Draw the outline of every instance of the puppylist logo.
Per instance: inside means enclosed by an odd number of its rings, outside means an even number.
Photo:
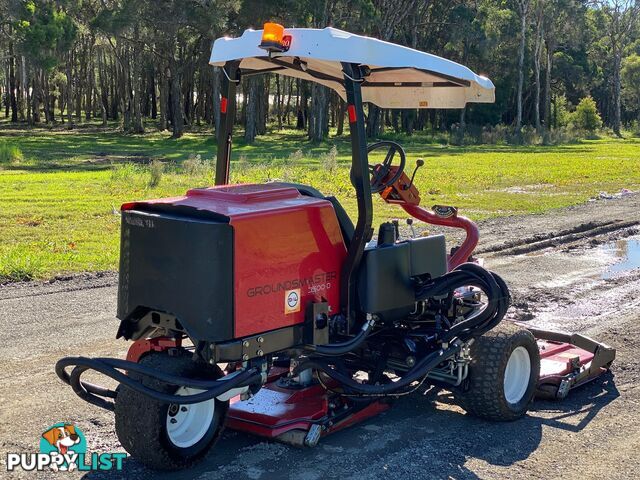
[[[87,444],[85,436],[76,425],[65,423],[57,423],[42,433],[40,440],[40,453],[8,453],[6,459],[7,471],[13,471],[19,468],[26,471],[43,471],[48,469],[55,471],[98,471],[121,470],[123,459],[127,457],[125,453],[93,453],[87,456]]]

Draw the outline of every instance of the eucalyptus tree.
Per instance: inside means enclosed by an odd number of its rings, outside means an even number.
[[[622,60],[625,47],[631,42],[633,33],[638,24],[640,12],[640,0],[594,0],[593,5],[597,7],[602,18],[607,46],[612,57],[612,73],[611,77],[613,97],[613,110],[612,129],[616,135],[621,136],[621,78]]]
[[[520,21],[520,42],[518,52],[518,73],[517,94],[516,101],[517,105],[516,120],[516,130],[520,130],[522,125],[523,107],[523,95],[524,73],[524,62],[526,46],[526,37],[529,13],[530,13],[531,0],[515,0]]]
[[[15,14],[17,18],[13,27],[15,33],[17,46],[21,53],[28,57],[33,70],[31,77],[30,86],[22,85],[22,88],[32,92],[30,109],[33,115],[33,121],[39,121],[39,107],[42,102],[46,123],[54,121],[54,113],[55,99],[51,94],[51,75],[55,68],[64,61],[68,52],[72,48],[78,30],[75,23],[66,11],[74,2],[63,0],[52,2],[45,0],[28,0],[17,4]],[[22,65],[22,71],[26,72],[26,65]],[[23,79],[27,79],[24,72]]]

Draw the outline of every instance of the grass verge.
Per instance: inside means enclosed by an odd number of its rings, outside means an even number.
[[[215,144],[211,135],[189,134],[178,140],[167,139],[165,135],[124,136],[111,132],[31,131],[27,133],[3,129],[0,133],[0,143],[20,152],[20,160],[3,162],[0,166],[0,282],[49,277],[68,272],[112,270],[117,268],[119,236],[119,204],[129,200],[182,194],[190,187],[212,185]],[[409,174],[417,158],[424,158],[425,166],[417,175],[416,183],[422,194],[422,205],[453,204],[473,219],[516,214],[536,213],[583,202],[601,191],[613,192],[623,188],[640,189],[640,139],[618,139],[606,138],[569,145],[545,147],[483,146],[461,147],[424,143],[424,137],[399,138],[407,150]],[[319,145],[309,144],[299,132],[286,131],[262,137],[253,145],[238,144],[234,149],[232,182],[261,182],[279,179],[313,185],[325,193],[337,196],[354,218],[356,202],[349,180],[350,145],[348,139],[334,139]],[[402,214],[401,210],[385,204],[377,198],[374,202],[376,223]]]

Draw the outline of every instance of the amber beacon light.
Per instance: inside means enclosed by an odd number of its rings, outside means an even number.
[[[264,24],[264,27],[260,47],[271,52],[284,52],[289,49],[291,42],[291,35],[284,35],[284,27],[280,24],[268,22]]]

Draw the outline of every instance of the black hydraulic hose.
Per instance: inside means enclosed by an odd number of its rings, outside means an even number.
[[[307,349],[311,350],[318,354],[328,356],[339,356],[351,352],[360,346],[371,332],[375,323],[374,319],[370,317],[362,326],[361,330],[356,336],[349,340],[344,342],[325,345],[307,345]]]
[[[440,341],[447,342],[457,337],[464,341],[482,334],[494,327],[501,321],[508,307],[509,294],[507,286],[501,278],[489,271],[473,263],[459,265],[455,270],[433,280],[429,283],[418,288],[416,298],[420,300],[445,295],[459,287],[474,286],[481,289],[487,296],[487,303],[484,308],[476,312],[469,317],[455,325],[440,337]]]
[[[421,360],[399,380],[388,384],[380,385],[374,385],[359,383],[349,376],[331,367],[330,364],[320,359],[311,359],[300,364],[294,373],[310,368],[316,369],[325,373],[334,380],[346,386],[354,392],[366,395],[385,394],[393,394],[393,392],[406,387],[415,381],[420,380],[439,364],[459,352],[461,348],[460,344],[456,343],[427,355]]]
[[[242,387],[261,382],[262,376],[258,370],[253,368],[240,373],[226,380],[200,380],[177,376],[158,371],[137,363],[117,359],[101,358],[93,359],[82,357],[67,357],[57,361],[55,369],[57,374],[64,382],[69,384],[77,395],[89,402],[106,409],[113,409],[113,403],[99,397],[106,397],[115,398],[116,392],[97,385],[81,381],[81,375],[88,370],[95,370],[138,392],[162,403],[193,404],[212,399],[234,388]],[[139,381],[117,370],[124,369],[157,379],[163,382],[178,386],[185,386],[205,390],[199,393],[191,395],[176,395],[158,391],[144,385]],[[74,367],[70,374],[65,369],[70,366]]]

